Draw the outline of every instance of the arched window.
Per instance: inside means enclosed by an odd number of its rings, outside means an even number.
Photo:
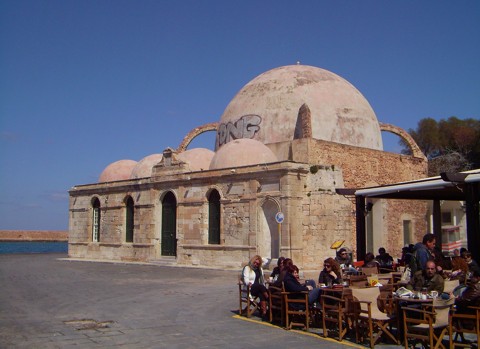
[[[101,217],[100,206],[100,202],[98,198],[95,198],[92,203],[92,210],[93,214],[92,215],[92,241],[95,242],[99,242],[100,240],[100,227]]]
[[[125,201],[126,209],[126,230],[125,241],[128,242],[133,243],[134,231],[134,202],[132,198],[133,197],[128,196]]]
[[[209,214],[208,237],[208,244],[220,244],[220,196],[217,190],[212,190],[208,197],[209,207]]]

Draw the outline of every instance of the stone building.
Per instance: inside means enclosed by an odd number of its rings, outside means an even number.
[[[189,133],[177,149],[166,148],[162,153],[152,154],[139,161],[121,160],[107,166],[100,176],[98,183],[74,186],[70,191],[69,256],[76,258],[133,261],[169,261],[176,264],[226,268],[236,268],[256,254],[271,258],[289,255],[302,270],[319,270],[323,260],[335,253],[329,248],[335,240],[345,240],[344,246],[354,247],[356,243],[354,199],[336,194],[335,188],[353,187],[358,188],[412,180],[426,176],[427,160],[406,132],[396,126],[379,123],[369,103],[355,87],[334,73],[313,66],[294,65],[281,67],[263,73],[244,86],[228,105],[218,123],[200,126]],[[426,204],[422,201],[380,200],[371,202],[365,212],[367,219],[367,249],[376,251],[381,245],[394,255],[400,252],[406,234],[418,240],[426,230]],[[392,132],[405,139],[412,149],[413,157],[383,151],[381,131]],[[200,148],[187,149],[191,140],[201,132],[216,130],[215,152]],[[276,217],[277,213],[283,213],[283,220]]]

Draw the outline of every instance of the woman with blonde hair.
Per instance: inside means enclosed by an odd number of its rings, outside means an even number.
[[[260,305],[262,317],[263,319],[266,315],[267,311],[267,304],[268,294],[267,289],[265,285],[264,273],[262,267],[263,261],[260,255],[255,255],[243,269],[242,274],[242,280],[245,285],[250,285],[250,292],[252,296],[260,298]]]

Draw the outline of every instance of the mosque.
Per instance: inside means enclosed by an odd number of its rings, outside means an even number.
[[[366,98],[351,84],[340,76],[320,68],[298,64],[273,69],[258,76],[245,85],[230,102],[218,122],[199,126],[187,134],[177,149],[168,148],[137,161],[123,159],[108,165],[100,175],[97,183],[74,186],[70,191],[69,218],[69,257],[81,259],[156,262],[165,262],[177,265],[223,268],[238,268],[255,254],[274,259],[280,256],[290,257],[303,270],[320,270],[324,259],[335,254],[331,247],[335,241],[344,240],[344,246],[355,249],[357,239],[355,215],[359,208],[352,196],[337,194],[336,188],[361,188],[414,180],[427,175],[427,160],[408,133],[393,125],[380,123]],[[365,249],[376,252],[381,245],[394,255],[398,254],[407,239],[418,241],[427,229],[426,222],[427,204],[419,201],[373,199],[364,208],[366,226]],[[413,155],[409,156],[383,151],[381,131],[397,134],[410,146]],[[201,148],[187,149],[190,142],[202,132],[216,131],[215,151]]]

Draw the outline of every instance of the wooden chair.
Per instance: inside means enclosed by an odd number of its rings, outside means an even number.
[[[362,274],[367,275],[365,276],[370,276],[374,274],[378,274],[378,267],[362,267],[360,270]]]
[[[454,289],[458,286],[460,285],[459,280],[445,280],[444,283],[444,292],[449,293],[453,292]]]
[[[394,283],[394,279],[393,272],[389,272],[391,273],[378,274],[378,278],[379,282],[383,285],[392,284]]]
[[[347,314],[347,305],[345,300],[340,298],[323,294],[325,295],[321,295],[322,322],[323,332],[323,336],[326,337],[328,336],[327,323],[333,329],[338,329],[338,338],[340,342],[346,334],[348,329]]]
[[[308,299],[308,291],[294,292],[290,292],[282,291],[284,302],[285,323],[285,327],[288,331],[294,326],[301,327],[308,331],[310,322],[310,309]],[[298,321],[303,318],[302,322]]]
[[[395,344],[399,344],[397,338],[392,334],[391,325],[395,319],[395,317],[381,311],[378,306],[378,299],[380,296],[380,291],[379,287],[369,287],[371,288],[352,289],[352,293],[354,298],[354,303],[356,306],[355,320],[356,338],[357,342],[359,342],[360,334],[366,332],[370,343],[370,347],[374,348],[375,344],[379,341],[383,334],[387,335]]]
[[[349,286],[352,288],[363,288],[368,286],[367,280],[367,276],[362,274],[363,275],[351,275],[349,281]]]
[[[250,285],[246,285],[240,281],[238,282],[239,292],[239,315],[245,315],[248,319],[252,315],[258,310],[260,306],[258,297],[252,296],[250,292]]]
[[[433,304],[426,308],[421,309],[409,307],[402,307],[403,313],[404,339],[405,349],[408,349],[408,338],[423,342],[424,348],[427,344],[429,349],[445,348],[442,343],[442,339],[449,332],[449,313],[453,306],[455,298],[453,298],[446,300],[439,298],[433,300]]]
[[[284,326],[285,324],[284,295],[281,293],[284,292],[283,287],[278,287],[271,284],[268,289],[269,299],[269,316],[270,322],[277,322]]]
[[[463,334],[466,333],[476,334],[477,338],[477,348],[480,348],[480,307],[470,306],[472,312],[467,314],[465,313],[459,313],[454,311],[450,311],[449,326],[450,348],[454,348],[458,346],[470,348],[472,343],[465,341]],[[460,335],[462,341],[456,341]],[[455,339],[453,334],[455,333]]]

